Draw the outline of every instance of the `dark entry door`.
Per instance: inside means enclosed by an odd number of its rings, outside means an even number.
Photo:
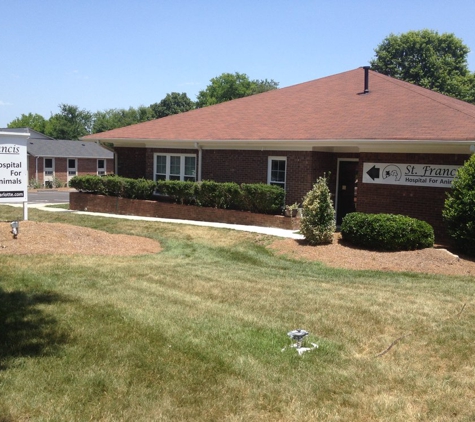
[[[358,161],[340,161],[339,166],[339,172],[337,198],[337,225],[340,225],[344,216],[349,213],[356,211],[357,190],[358,176]]]

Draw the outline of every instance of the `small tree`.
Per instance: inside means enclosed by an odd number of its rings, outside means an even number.
[[[199,91],[196,104],[198,108],[204,107],[264,92],[271,90],[277,89],[279,83],[272,80],[250,80],[246,74],[237,72],[235,73],[224,73],[210,80],[210,84],[203,90]]]
[[[452,189],[449,193],[445,202],[443,212],[443,217],[447,225],[447,230],[450,236],[454,239],[456,247],[462,252],[475,257],[475,155],[472,155],[470,159],[457,171],[457,176],[452,183]]]
[[[194,102],[188,97],[186,93],[181,93],[173,92],[166,95],[160,102],[152,104],[150,106],[155,118],[162,118],[171,115],[177,114],[191,110],[195,108]]]
[[[302,220],[301,218],[300,230],[310,244],[315,245],[328,243],[332,243],[333,239],[333,235],[336,229],[335,216],[335,212],[331,198],[325,174],[323,177],[318,178],[311,191],[307,193],[303,201]]]

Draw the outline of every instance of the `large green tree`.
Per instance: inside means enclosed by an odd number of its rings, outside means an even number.
[[[76,140],[83,136],[91,133],[93,118],[92,112],[82,109],[74,105],[64,104],[59,104],[60,112],[51,116],[49,120],[47,121],[44,133],[56,139],[71,140]]]
[[[103,111],[99,111],[93,114],[93,118],[92,133],[98,133],[126,126],[155,119],[152,109],[150,107],[140,106],[136,109],[130,106],[129,109],[111,109]]]
[[[150,105],[155,118],[160,118],[175,114],[177,114],[191,110],[195,108],[195,103],[188,97],[186,93],[181,93],[173,92],[166,95],[160,102],[156,103]]]
[[[28,115],[22,114],[21,117],[17,118],[10,122],[7,126],[9,128],[29,128],[44,134],[47,121],[42,115],[29,113]]]
[[[440,34],[436,31],[425,29],[418,31],[411,31],[399,35],[391,34],[375,49],[376,57],[370,63],[372,69],[380,73],[399,79],[466,101],[475,103],[475,75],[468,70],[467,57],[470,50],[462,41],[453,34],[449,33]]]
[[[206,89],[199,92],[197,98],[197,107],[203,107],[224,102],[227,101],[252,95],[270,90],[277,89],[278,83],[272,80],[250,80],[246,74],[235,72],[237,73],[224,73],[210,80],[210,84],[206,88]]]

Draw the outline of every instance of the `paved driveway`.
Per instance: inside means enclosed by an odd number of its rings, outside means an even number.
[[[69,203],[69,196],[70,190],[59,190],[50,189],[46,190],[28,191],[28,204],[53,203]]]

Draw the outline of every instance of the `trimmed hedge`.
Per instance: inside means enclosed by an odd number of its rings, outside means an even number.
[[[342,239],[355,245],[374,250],[391,251],[412,250],[433,247],[434,241],[434,232],[432,226],[425,222],[420,220],[401,215],[387,214],[368,214],[355,212],[346,215],[343,219],[341,226]]]
[[[199,206],[249,211],[257,213],[270,214],[279,214],[282,210],[285,198],[285,192],[281,187],[262,184],[251,184],[219,183],[212,181],[193,182],[187,181],[154,181],[146,179],[130,179],[113,175],[107,176],[86,175],[73,177],[69,184],[78,191],[134,199],[165,201],[170,201],[181,204],[193,204]]]

